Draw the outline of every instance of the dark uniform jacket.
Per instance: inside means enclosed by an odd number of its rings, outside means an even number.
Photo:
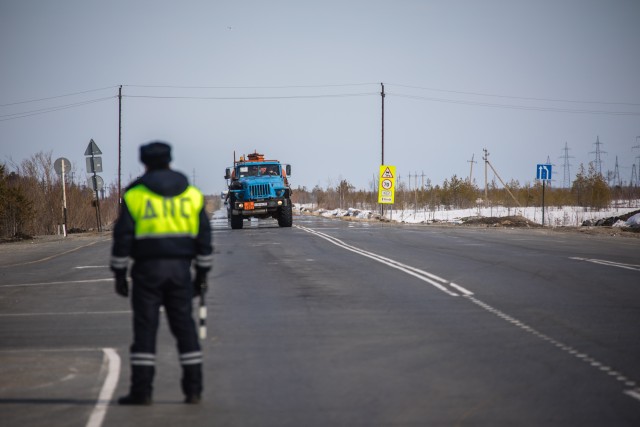
[[[196,236],[177,235],[155,236],[151,238],[136,238],[135,233],[136,224],[123,197],[120,215],[115,225],[113,234],[114,240],[112,249],[111,268],[115,270],[127,269],[129,256],[135,260],[143,260],[149,258],[183,258],[196,259],[196,269],[207,271],[211,268],[212,260],[211,226],[203,204],[199,214],[199,228]],[[142,184],[150,191],[166,198],[173,198],[182,194],[189,188],[188,178],[181,173],[168,169],[150,170],[129,186],[124,193]]]

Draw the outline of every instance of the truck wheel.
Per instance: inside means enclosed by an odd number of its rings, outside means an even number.
[[[243,227],[243,217],[240,215],[231,215],[230,218],[230,224],[232,229],[242,229]]]
[[[292,227],[293,218],[292,207],[290,203],[287,206],[283,206],[279,209],[278,216],[277,220],[280,227]]]

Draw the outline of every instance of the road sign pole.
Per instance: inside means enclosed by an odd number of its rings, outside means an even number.
[[[545,222],[545,180],[543,180],[542,183],[542,225],[544,228]]]
[[[67,238],[67,214],[66,191],[66,184],[65,186],[66,179],[65,162],[63,162],[65,161],[61,162],[62,170],[62,179],[63,201],[63,236]]]
[[[95,157],[93,153],[92,153],[91,157],[93,173],[93,186],[95,194],[96,204],[96,210],[97,228],[100,233],[102,230],[101,225],[100,204],[99,199],[98,184],[95,169],[95,162],[94,164]]]

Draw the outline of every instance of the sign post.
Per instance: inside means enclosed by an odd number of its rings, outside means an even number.
[[[61,176],[63,195],[63,236],[66,237],[67,235],[67,214],[66,191],[66,177],[67,171],[71,169],[71,164],[69,160],[63,157],[57,159],[54,163],[54,169],[57,174]]]
[[[96,175],[96,172],[102,172],[102,161],[101,157],[95,157],[96,154],[103,154],[92,138],[83,155],[88,156],[87,160],[87,172],[93,173],[92,182],[92,188],[95,194],[95,199],[97,226],[98,232],[102,231],[101,223],[98,182],[98,178],[102,179]]]
[[[545,185],[546,181],[550,181],[552,174],[552,164],[538,164],[536,168],[536,180],[542,180],[542,227],[545,223],[545,210],[544,212],[545,205],[544,201],[545,193]]]

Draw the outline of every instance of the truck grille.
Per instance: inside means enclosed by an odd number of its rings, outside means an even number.
[[[249,192],[250,196],[252,199],[257,198],[262,198],[269,197],[270,193],[270,188],[269,184],[254,184],[249,186]]]

